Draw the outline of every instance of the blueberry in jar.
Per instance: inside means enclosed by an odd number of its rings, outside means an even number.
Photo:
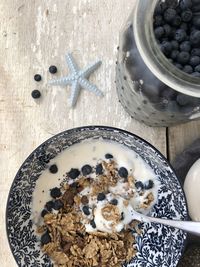
[[[177,62],[183,65],[187,64],[189,62],[190,58],[190,54],[187,52],[180,52],[177,57]]]
[[[186,30],[181,29],[177,29],[179,30],[176,30],[175,35],[174,37],[176,38],[174,39],[180,43],[186,40],[187,35],[185,31]]]
[[[200,57],[198,56],[193,56],[190,58],[190,62],[189,62],[192,67],[195,67],[200,64]]]
[[[171,22],[176,17],[176,13],[177,14],[175,9],[169,8],[165,10],[164,15],[164,20],[167,22]]]
[[[191,44],[190,41],[185,41],[181,43],[180,46],[180,50],[186,52],[190,52],[191,48]]]
[[[193,73],[193,69],[191,65],[186,65],[183,67],[183,71],[188,74],[189,74]]]

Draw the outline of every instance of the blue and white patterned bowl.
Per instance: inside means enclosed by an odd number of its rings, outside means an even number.
[[[6,215],[7,231],[8,238],[11,250],[19,267],[49,267],[53,265],[48,257],[41,252],[40,246],[31,217],[31,206],[33,191],[42,171],[47,168],[49,160],[53,158],[63,150],[74,144],[86,139],[91,138],[97,139],[101,137],[105,139],[114,141],[124,145],[138,153],[153,170],[157,175],[161,184],[158,195],[158,199],[151,215],[162,218],[186,220],[188,216],[186,203],[184,194],[179,182],[173,170],[164,157],[155,148],[145,141],[137,136],[125,131],[115,128],[100,126],[89,126],[69,130],[61,133],[51,138],[38,147],[25,161],[19,170],[13,182],[8,198]],[[138,252],[136,256],[127,267],[176,267],[186,244],[186,233],[179,230],[156,224],[142,224],[142,235],[137,236],[137,246]]]

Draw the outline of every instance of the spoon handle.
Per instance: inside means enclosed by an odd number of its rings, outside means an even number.
[[[176,228],[183,230],[187,232],[193,233],[194,234],[200,236],[200,222],[185,221],[171,220],[157,218],[145,216],[142,215],[141,218],[142,221],[145,222],[153,222],[162,224]]]

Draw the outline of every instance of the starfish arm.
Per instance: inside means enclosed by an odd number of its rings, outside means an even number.
[[[66,77],[61,78],[57,79],[54,79],[49,82],[50,85],[70,85],[73,81],[73,76],[68,76]]]
[[[80,85],[85,89],[96,94],[98,96],[103,96],[103,94],[96,86],[92,84],[87,80],[85,78],[81,78],[78,80]]]
[[[84,75],[82,76],[87,77],[97,69],[102,63],[102,61],[97,61],[93,63],[92,63],[86,68],[82,71],[78,72],[81,74],[79,75]]]
[[[79,68],[76,63],[72,55],[73,54],[68,53],[67,55],[66,53],[66,61],[69,68],[72,73],[78,73],[79,69]]]
[[[78,98],[80,91],[80,86],[78,82],[79,81],[74,81],[74,83],[72,85],[72,89],[70,98],[69,102],[70,102],[71,107],[74,107],[78,99]]]

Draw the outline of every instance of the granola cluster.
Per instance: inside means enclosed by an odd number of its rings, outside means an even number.
[[[112,158],[106,161],[101,161],[95,168],[88,165],[83,166],[81,170],[75,169],[71,169],[66,175],[66,179],[61,183],[61,187],[52,189],[50,195],[54,199],[46,203],[45,208],[42,212],[43,221],[43,225],[38,228],[38,232],[42,235],[41,240],[42,250],[54,261],[55,266],[64,267],[93,267],[91,266],[104,267],[111,266],[115,267],[122,266],[123,263],[128,262],[136,255],[135,242],[135,238],[131,231],[131,227],[134,227],[139,235],[138,224],[136,221],[132,221],[129,227],[124,227],[120,232],[116,231],[115,226],[125,220],[125,214],[120,210],[119,205],[117,186],[121,181],[125,193],[123,203],[124,207],[129,206],[129,199],[134,197],[135,192],[137,191],[135,178],[123,167],[119,168]],[[96,208],[95,203],[103,203],[100,210],[102,219],[109,223],[112,230],[111,232],[101,231],[98,228],[97,221],[95,217]],[[149,193],[141,205],[143,209],[147,207],[155,200],[153,194]],[[140,195],[145,194],[141,190]]]

